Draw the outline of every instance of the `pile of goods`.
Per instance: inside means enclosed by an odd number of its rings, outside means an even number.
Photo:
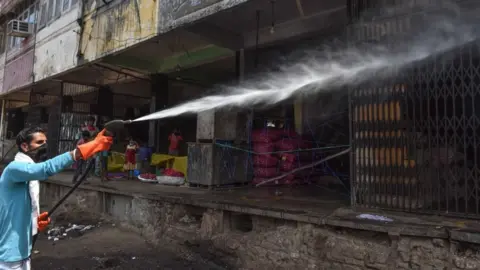
[[[181,172],[177,171],[173,169],[168,168],[163,171],[163,175],[157,177],[157,181],[159,184],[170,185],[183,185],[185,182],[185,175]]]
[[[295,169],[309,164],[313,162],[312,152],[308,151],[300,152],[296,152],[296,150],[307,149],[312,149],[312,142],[305,140],[298,134],[294,131],[290,130],[268,129],[262,129],[260,130],[253,130],[252,135],[253,150],[256,154],[253,157],[254,176],[253,183],[255,185],[263,182],[268,179],[284,174]],[[297,173],[291,174],[268,184],[279,185],[289,185],[299,183],[305,174],[311,174],[313,169],[303,170]]]
[[[157,183],[167,185],[183,185],[185,181],[185,176],[183,173],[173,169],[169,168],[168,168],[164,170],[163,169],[162,175],[158,176],[156,174],[148,173],[144,173],[137,176],[138,179],[143,182],[150,183]]]
[[[126,174],[122,172],[108,172],[107,175],[108,179],[112,180],[117,179],[122,179],[126,177]]]
[[[137,177],[140,181],[150,183],[157,183],[157,176],[154,174],[148,173],[144,173],[137,176]]]

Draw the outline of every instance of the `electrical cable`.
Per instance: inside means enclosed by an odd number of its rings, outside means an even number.
[[[347,149],[342,151],[338,153],[334,154],[315,162],[295,169],[279,176],[268,179],[257,184],[256,187],[258,187],[266,184],[271,182],[279,180],[289,175],[297,172],[303,170],[314,167],[327,161],[342,155],[349,153],[351,151],[351,147]]]

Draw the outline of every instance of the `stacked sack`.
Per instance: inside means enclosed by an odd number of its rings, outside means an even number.
[[[253,157],[253,173],[254,175],[253,184],[257,184],[262,182],[265,180],[279,175],[278,166],[278,157],[271,152],[275,152],[275,142],[281,138],[281,131],[274,129],[263,129],[261,130],[256,130],[252,131],[251,139],[253,144],[253,151],[256,153]]]
[[[298,154],[294,153],[281,153],[275,154],[271,152],[286,151],[292,151],[304,148],[310,148],[310,144],[304,142],[300,136],[296,132],[288,130],[268,129],[263,129],[261,130],[255,130],[252,132],[253,152],[258,153],[253,156],[254,174],[253,184],[258,184],[266,180],[280,175],[293,170],[302,165],[297,158]],[[295,174],[291,174],[269,184],[279,185],[280,184],[292,184],[297,183],[295,180]]]
[[[305,141],[296,131],[288,130],[284,132],[283,139],[276,142],[276,149],[280,152],[284,151],[283,153],[279,153],[279,163],[280,171],[284,173],[292,171],[300,167],[310,164],[311,162],[306,161],[301,157],[308,155],[308,152],[295,152],[295,150],[304,149],[308,149],[312,148],[311,142]],[[305,174],[308,174],[314,169],[310,168],[291,174],[293,177],[292,183],[301,183]]]
[[[318,161],[322,158],[322,151],[310,151],[289,152],[280,154],[280,169],[283,171],[291,171],[297,168],[312,164]],[[295,134],[291,132],[289,135],[289,139],[292,139],[281,143],[279,141],[277,144],[278,151],[289,151],[297,149],[311,149],[315,147],[313,143],[314,139],[304,137],[300,138],[300,136]],[[317,176],[321,175],[321,173],[313,167],[311,167],[294,173],[297,183],[302,183],[315,181]]]

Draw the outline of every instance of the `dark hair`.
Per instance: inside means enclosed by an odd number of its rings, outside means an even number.
[[[45,132],[42,128],[38,127],[31,127],[23,129],[19,132],[16,138],[16,144],[18,148],[19,152],[23,152],[22,147],[21,149],[21,144],[25,143],[30,144],[33,139],[33,134],[37,133],[41,133],[45,134]]]
[[[94,122],[95,121],[95,117],[92,116],[88,116],[87,121],[91,121]]]
[[[85,137],[89,138],[90,136],[90,132],[85,130],[81,133],[82,138],[87,138]]]

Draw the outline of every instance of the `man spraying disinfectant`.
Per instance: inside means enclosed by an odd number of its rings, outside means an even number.
[[[16,159],[6,166],[0,178],[0,270],[29,270],[32,244],[32,202],[29,183],[33,181],[42,181],[68,167],[75,161],[81,159],[86,160],[101,151],[108,150],[112,143],[112,138],[104,135],[105,131],[100,132],[94,140],[76,147],[73,151],[67,152],[47,160],[47,138],[45,132],[40,128],[28,128],[23,130],[17,135],[16,142],[21,158]],[[44,212],[38,216],[37,225],[39,231],[45,230],[49,223],[48,213]]]

